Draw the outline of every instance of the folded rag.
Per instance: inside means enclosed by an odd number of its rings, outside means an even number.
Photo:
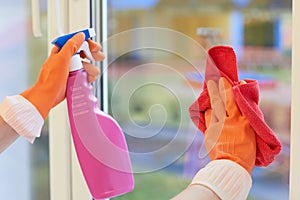
[[[205,81],[212,80],[218,81],[220,77],[225,77],[230,82],[233,87],[233,93],[234,99],[240,110],[249,121],[256,134],[257,148],[255,166],[267,166],[272,163],[275,157],[281,150],[281,144],[280,142],[274,133],[264,120],[263,114],[258,105],[259,99],[259,88],[257,80],[244,80],[247,84],[239,84],[236,57],[234,50],[228,46],[214,46],[208,52],[208,56],[206,64]],[[203,90],[197,100],[189,107],[190,116],[194,124],[204,133],[206,129],[205,120],[205,116],[204,114],[207,109],[211,108],[211,106],[206,83],[204,83]]]

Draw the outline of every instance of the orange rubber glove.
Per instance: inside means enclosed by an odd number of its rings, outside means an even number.
[[[232,85],[223,77],[221,77],[218,84],[210,79],[207,83],[212,109],[207,110],[205,113],[205,117],[207,130],[205,131],[204,142],[210,158],[213,160],[222,159],[227,159],[239,164],[247,170],[250,175],[255,165],[256,153],[256,142],[255,133],[248,121],[242,114],[234,101],[232,91]]]
[[[89,39],[86,41],[88,42],[90,51],[95,61],[100,61],[104,60],[105,57],[103,53],[101,52],[102,48],[99,43],[97,43]],[[99,69],[94,66],[94,65],[89,63],[83,62],[83,64],[84,68],[87,73],[88,77],[88,81],[90,82],[94,82],[99,74]],[[86,58],[85,54],[82,52],[80,52],[80,54],[82,58]]]
[[[40,113],[44,120],[46,118],[50,110],[62,101],[63,101],[65,97],[67,81],[69,73],[69,66],[71,58],[77,51],[84,41],[85,37],[83,33],[79,33],[74,36],[65,44],[60,51],[58,47],[54,46],[49,57],[43,65],[41,69],[39,77],[36,83],[30,88],[20,94],[34,105]],[[100,61],[104,59],[104,55],[101,51],[100,53],[101,47],[99,44],[92,41],[88,39],[90,50],[95,61]],[[93,82],[96,78],[100,71],[93,65],[89,63],[84,62],[83,65],[88,75],[88,81]]]

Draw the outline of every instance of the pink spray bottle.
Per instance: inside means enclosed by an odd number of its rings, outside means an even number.
[[[87,80],[87,75],[82,65],[81,59],[78,53],[82,50],[89,60],[93,60],[92,56],[89,49],[88,43],[85,41],[74,56],[72,58],[70,64],[70,72],[67,85],[67,91],[66,95],[67,101],[71,132],[78,159],[85,179],[92,196],[96,200],[114,197],[131,191],[134,187],[134,183],[131,163],[125,138],[123,133],[120,127],[114,119],[109,115],[105,113],[98,108],[97,99],[92,92],[92,86]],[[51,42],[60,48],[73,36],[78,32],[62,36]],[[92,38],[95,34],[93,29],[81,30],[85,35],[85,40]]]

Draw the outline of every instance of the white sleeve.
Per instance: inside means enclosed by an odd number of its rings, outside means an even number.
[[[220,199],[225,200],[246,200],[252,185],[252,181],[251,177],[247,171],[242,167],[236,163],[232,161],[228,160],[214,160],[209,163],[202,169],[197,173],[192,181],[191,185],[195,184],[202,185],[210,189],[218,195]]]
[[[42,117],[36,108],[25,98],[20,95],[16,95],[14,96],[10,96],[6,97],[0,105],[0,114],[4,121],[16,131],[19,135],[23,137],[30,142],[33,143],[36,137],[39,137],[41,133],[41,129],[43,125],[44,121]]]

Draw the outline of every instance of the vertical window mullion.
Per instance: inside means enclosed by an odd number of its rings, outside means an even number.
[[[63,102],[51,111],[49,117],[49,142],[50,164],[50,192],[51,200],[64,199],[71,199],[71,170],[70,172],[71,165],[70,140],[66,104]],[[48,0],[48,5],[48,45],[49,53],[52,47],[51,42],[55,37],[61,34],[60,31],[68,31],[67,22],[68,18],[68,14],[67,10],[68,4],[67,0],[53,1]]]
[[[49,140],[50,152],[50,176],[51,198],[53,200],[61,199],[68,200],[74,200],[91,199],[79,165],[72,141],[67,113],[66,103],[64,102],[51,111],[49,118],[49,127],[50,136]],[[90,27],[90,7],[89,0],[48,0],[48,37],[49,51],[52,47],[51,42],[57,36],[82,29]]]
[[[90,27],[90,10],[91,12],[90,5],[90,1],[88,0],[69,0],[69,5],[68,9],[69,17],[69,32],[73,32],[79,30],[85,29]],[[71,200],[79,200],[90,199],[90,194],[86,183],[83,176],[78,160],[74,147],[73,142],[71,142],[71,180],[72,196]]]
[[[291,141],[290,164],[290,200],[296,200],[300,198],[300,189],[299,191],[300,183],[300,159],[299,161],[300,153],[300,144],[299,146],[300,138],[300,125],[299,121],[300,117],[300,81],[299,77],[300,71],[300,44],[298,40],[300,33],[300,2],[297,0],[293,0],[293,31],[292,36],[293,34],[292,55],[292,90],[291,119],[291,136],[290,143]]]

